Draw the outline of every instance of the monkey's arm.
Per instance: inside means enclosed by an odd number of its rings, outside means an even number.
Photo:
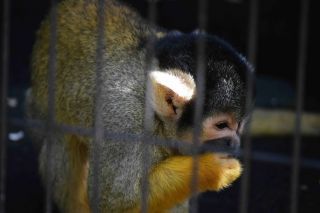
[[[186,200],[191,194],[191,185],[193,169],[193,157],[189,156],[175,156],[177,157],[172,157],[159,164],[154,167],[150,174],[149,180],[150,188],[148,198],[148,210],[151,212],[157,212],[161,209],[169,209]],[[238,178],[242,170],[240,164],[237,160],[224,157],[223,155],[213,154],[205,154],[198,157],[198,185],[197,192],[201,192],[209,190],[219,190],[229,185],[237,178]]]

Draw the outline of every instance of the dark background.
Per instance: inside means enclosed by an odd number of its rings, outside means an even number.
[[[300,0],[261,0],[259,7],[257,58],[256,64],[257,82],[257,106],[269,108],[295,108],[295,100],[296,76],[298,57],[298,44],[300,9]],[[29,62],[36,31],[49,9],[50,1],[36,0],[11,0],[10,51],[9,82],[9,98],[18,98],[18,107],[9,108],[9,118],[23,116],[23,93],[30,84],[30,75]],[[8,141],[7,178],[7,212],[43,212],[43,203],[44,193],[38,176],[36,153],[27,136],[19,141]],[[250,180],[250,193],[249,208],[250,212],[289,212],[290,202],[290,187],[291,169],[290,165],[257,161],[253,161]],[[208,13],[208,32],[219,36],[231,43],[234,47],[245,55],[247,51],[248,21],[249,9],[248,1],[242,0],[209,0]],[[316,1],[310,1],[306,78],[304,98],[304,109],[307,111],[320,112],[320,102],[318,70],[318,36],[316,32],[319,18],[319,7],[315,7]],[[158,4],[158,23],[161,27],[188,32],[197,29],[197,0],[160,0]],[[299,193],[299,212],[320,212],[320,171],[315,169],[303,167],[300,173]],[[239,204],[240,180],[231,187],[219,193],[207,193],[200,196],[200,212],[237,212]],[[253,150],[266,151],[283,154],[290,157],[292,150],[292,137],[284,138],[254,138],[253,143]],[[303,138],[301,151],[303,158],[319,159],[320,147],[319,138]],[[127,1],[143,15],[147,17],[147,0]],[[10,125],[8,131],[13,133],[22,129]]]

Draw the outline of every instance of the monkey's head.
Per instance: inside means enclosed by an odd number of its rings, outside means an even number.
[[[191,142],[193,137],[195,104],[198,98],[196,93],[197,65],[197,45],[200,38],[205,43],[205,56],[203,60],[205,67],[204,91],[203,95],[204,99],[203,111],[201,121],[201,129],[200,139],[201,143],[209,143],[229,149],[233,150],[238,148],[240,144],[240,134],[242,133],[247,115],[246,111],[247,75],[252,75],[252,68],[248,62],[228,44],[216,37],[201,33],[181,34],[183,33],[170,33],[158,41],[155,46],[156,55],[159,65],[159,70],[153,71],[149,74],[152,85],[152,100],[155,116],[162,130],[162,134],[168,138]]]

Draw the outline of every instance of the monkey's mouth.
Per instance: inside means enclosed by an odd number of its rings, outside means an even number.
[[[186,147],[182,146],[170,149],[171,150],[171,154],[176,155],[189,155],[200,154],[213,153],[221,155],[224,159],[238,159],[240,154],[239,149],[240,151],[239,146],[235,146],[234,144],[229,141],[233,140],[229,137],[224,137],[226,138],[221,138],[204,141],[197,148],[197,150],[193,150],[195,149],[191,147]]]
[[[240,144],[236,144],[232,143],[232,138],[226,137],[224,138],[222,138],[205,141],[204,142],[201,149],[201,153],[217,153],[222,154],[222,157],[226,159],[239,158]]]

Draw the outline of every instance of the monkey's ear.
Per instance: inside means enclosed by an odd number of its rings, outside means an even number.
[[[189,102],[193,98],[195,91],[195,84],[193,79],[191,75],[177,70],[163,72],[157,71],[153,71],[149,74],[151,85],[151,101],[154,111],[163,119],[168,119],[174,121],[180,118],[184,108],[185,104]]]

